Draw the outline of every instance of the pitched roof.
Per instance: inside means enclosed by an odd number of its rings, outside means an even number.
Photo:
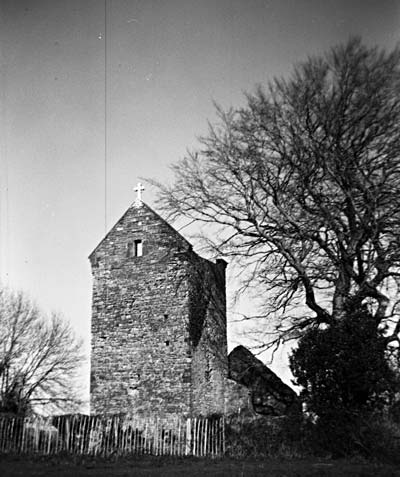
[[[131,205],[125,212],[121,217],[112,227],[89,255],[89,258],[95,253],[102,244],[125,219],[127,215],[139,215],[138,212],[140,212],[140,215],[147,212],[153,215],[154,219],[162,223],[168,227],[178,238],[187,244],[187,246],[191,248],[193,246],[187,240],[164,219],[143,201],[139,202],[135,201]]]

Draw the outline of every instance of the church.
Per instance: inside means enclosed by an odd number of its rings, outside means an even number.
[[[201,257],[194,252],[190,243],[146,204],[142,201],[141,194],[143,187],[139,184],[135,201],[89,256],[93,276],[91,366],[91,413],[126,413],[139,416],[176,414],[190,416],[223,413],[228,358],[227,352],[225,272],[226,262],[220,259],[214,263]]]
[[[159,417],[180,416],[190,417],[245,412],[267,415],[282,415],[301,411],[296,393],[246,348],[240,345],[227,354],[227,331],[225,261],[219,258],[214,262],[204,259],[194,252],[190,243],[145,203],[141,199],[142,186],[139,182],[136,190],[138,195],[134,202],[89,256],[93,279],[91,337],[91,371],[90,394],[92,414],[127,414],[140,417],[155,415]]]

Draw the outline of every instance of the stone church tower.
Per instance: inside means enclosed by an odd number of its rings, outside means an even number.
[[[226,263],[222,260],[213,263],[197,255],[185,239],[140,199],[140,184],[138,198],[90,255],[93,279],[91,379],[91,413],[111,413],[124,412],[134,415],[205,415],[224,411],[224,384],[227,371],[225,272]]]

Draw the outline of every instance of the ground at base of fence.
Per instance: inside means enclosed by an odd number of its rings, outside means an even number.
[[[226,458],[213,459],[152,457],[148,456],[120,459],[116,461],[101,459],[74,458],[70,457],[60,458],[60,456],[31,458],[24,458],[20,456],[0,455],[0,476],[5,477],[116,477],[140,477],[144,476],[165,477],[203,477],[207,476],[218,477],[307,477],[332,477],[336,476],[347,477],[400,477],[400,467],[351,462],[343,460],[333,461],[324,461],[316,459],[298,460],[251,459],[241,460]]]

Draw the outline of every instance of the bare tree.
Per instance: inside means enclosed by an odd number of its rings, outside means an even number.
[[[22,292],[14,293],[3,287],[0,291],[0,412],[4,412],[23,415],[41,406],[46,406],[48,410],[61,409],[71,409],[71,405],[77,404],[77,394],[74,385],[77,371],[83,360],[81,343],[76,339],[70,326],[54,313],[48,319]]]
[[[340,320],[348,308],[368,303],[375,317],[377,329],[384,331],[389,348],[398,342],[400,327],[398,304],[395,298],[398,290],[400,271],[400,50],[386,51],[365,46],[359,39],[352,39],[346,45],[336,47],[323,56],[310,58],[296,68],[289,79],[275,79],[267,88],[248,95],[246,107],[225,112],[217,107],[219,120],[200,141],[200,147],[173,166],[175,181],[170,187],[159,184],[159,205],[171,218],[184,217],[189,220],[213,225],[205,238],[215,253],[234,259],[247,271],[245,284],[259,284],[265,298],[264,315],[277,323],[272,341],[277,344],[283,340],[300,337],[307,329]],[[305,313],[297,313],[302,305]]]

